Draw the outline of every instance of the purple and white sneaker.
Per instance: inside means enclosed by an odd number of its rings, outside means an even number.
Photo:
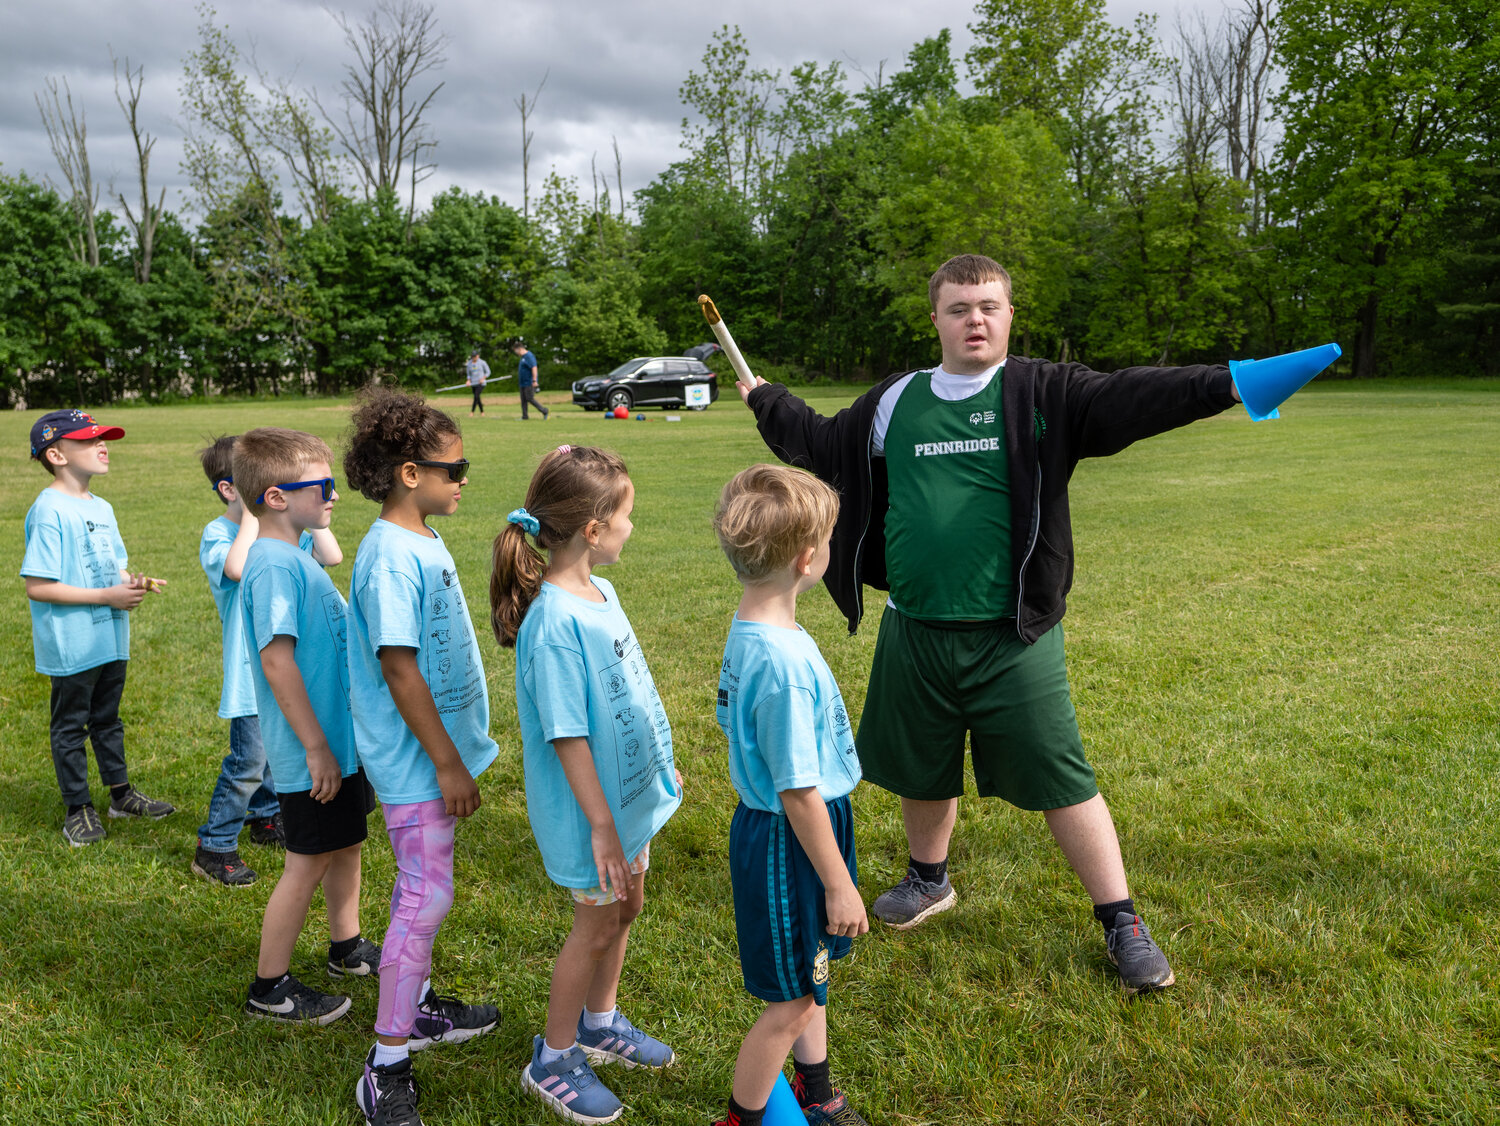
[[[494,1029],[498,1021],[498,1008],[490,1004],[468,1005],[455,998],[439,996],[431,986],[419,1004],[413,1029],[408,1042],[409,1051],[416,1052],[438,1042],[453,1044],[481,1035]]]
[[[356,1101],[370,1126],[423,1126],[418,1111],[418,1087],[409,1057],[398,1063],[379,1066],[374,1065],[374,1047],[367,1057],[362,1076],[356,1087],[355,1095]]]

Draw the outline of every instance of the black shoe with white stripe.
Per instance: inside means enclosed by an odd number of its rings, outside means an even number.
[[[249,993],[244,1008],[246,1013],[252,1017],[286,1023],[307,1023],[315,1025],[326,1025],[344,1015],[353,1003],[348,996],[324,994],[305,985],[289,973],[264,997],[256,997],[253,992]]]

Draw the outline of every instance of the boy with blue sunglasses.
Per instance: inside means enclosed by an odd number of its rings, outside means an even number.
[[[330,928],[329,975],[368,974],[379,965],[379,948],[361,937],[358,916],[362,845],[374,799],[358,760],[350,711],[346,603],[330,579],[299,543],[303,533],[327,529],[337,496],[330,468],[331,450],[320,438],[299,431],[261,427],[241,435],[233,448],[232,475],[239,495],[250,499],[246,509],[259,520],[257,537],[248,549],[241,578],[240,605],[263,743],[275,783],[287,856],[283,873],[267,903],[256,970],[244,1008],[253,1017],[286,1022],[331,1023],[350,1009],[350,997],[323,993],[299,982],[290,972],[290,960],[316,889],[323,887]]]

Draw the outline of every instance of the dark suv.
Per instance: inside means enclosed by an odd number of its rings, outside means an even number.
[[[719,397],[715,374],[702,361],[685,357],[635,357],[604,376],[589,377],[572,382],[572,401],[586,410],[645,407],[704,409]]]

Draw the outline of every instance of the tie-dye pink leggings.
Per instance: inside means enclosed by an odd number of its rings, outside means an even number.
[[[381,806],[398,869],[392,897],[389,929],[384,936],[380,969],[379,999],[375,1031],[380,1036],[406,1037],[412,1034],[423,982],[430,974],[434,939],[453,902],[454,840],[456,819],[448,814],[441,798],[418,803]]]

